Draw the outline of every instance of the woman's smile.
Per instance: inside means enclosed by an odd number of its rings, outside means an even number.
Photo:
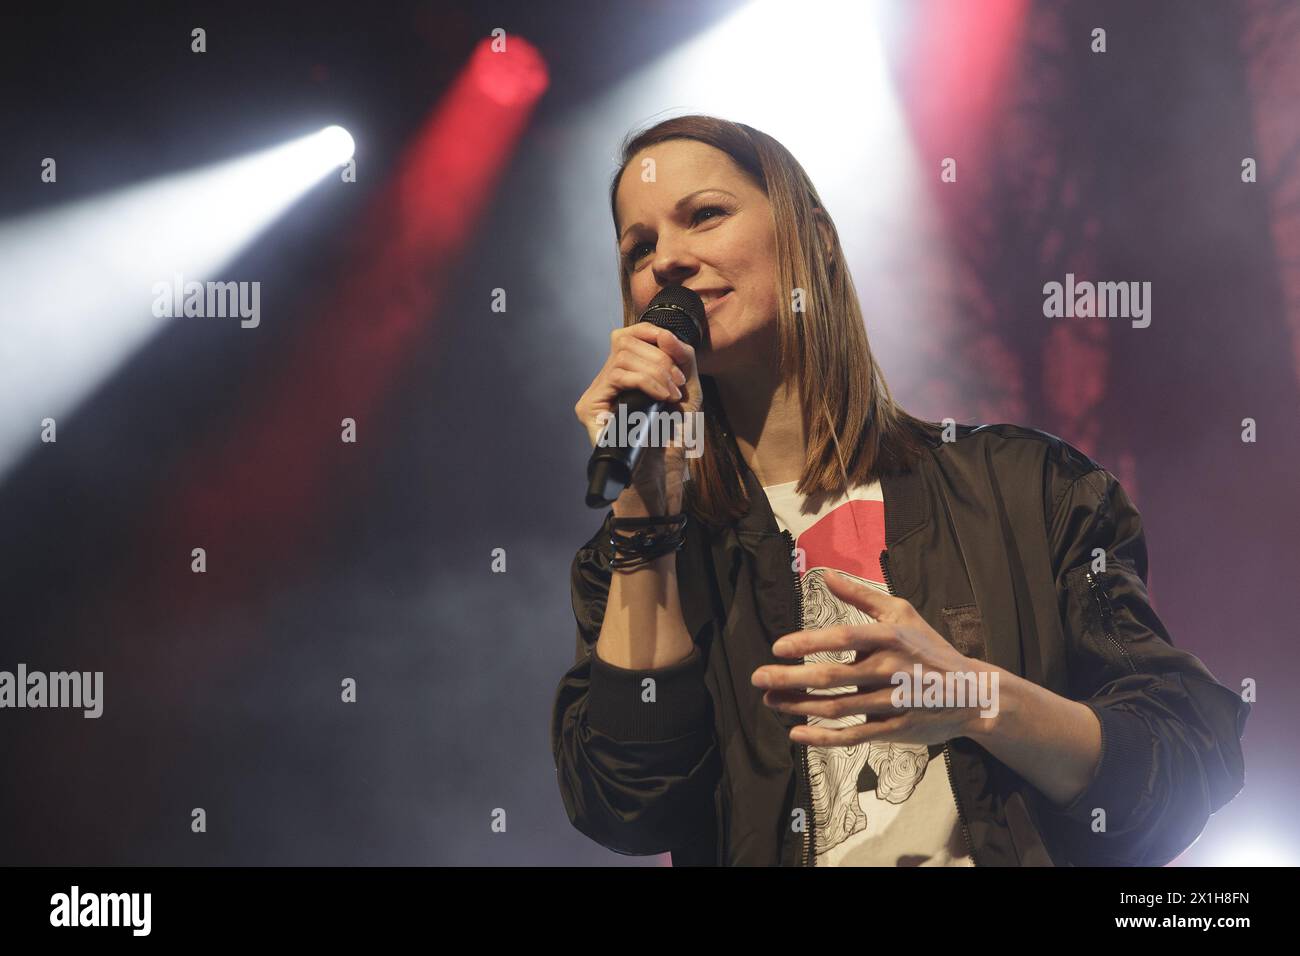
[[[734,290],[728,289],[724,294],[709,299],[705,301],[705,312],[706,318],[711,318],[716,311],[724,304],[729,301]]]

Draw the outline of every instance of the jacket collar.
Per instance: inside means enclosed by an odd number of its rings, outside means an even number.
[[[740,453],[729,427],[724,421],[724,438],[731,446],[748,496],[749,508],[712,544],[715,580],[720,588],[723,607],[730,607],[733,601],[738,552],[746,556],[743,563],[748,566],[755,601],[769,642],[798,627],[797,599],[791,587],[791,560],[786,539],[781,534],[766,493]],[[882,476],[887,549],[930,521],[930,508],[922,467],[915,466]],[[698,623],[690,617],[688,627]]]
[[[881,476],[882,494],[884,501],[886,548],[892,547],[894,543],[930,520],[930,499],[927,493],[921,464],[915,463],[905,469],[886,473]],[[779,533],[779,529],[765,491],[741,454],[728,425],[724,425],[724,436],[730,445],[739,467],[749,501],[749,510],[736,521],[737,532]],[[937,439],[926,438],[932,448]]]
[[[913,534],[938,519],[948,523],[956,552],[954,558],[963,565],[972,596],[981,613],[988,660],[1019,674],[1025,672],[1017,635],[1026,623],[1018,619],[1016,584],[1007,556],[1017,559],[1013,538],[1007,535],[1005,514],[987,454],[953,458],[937,433],[927,435],[928,451],[908,467],[884,473],[881,478],[885,518],[885,535],[898,594],[916,604],[928,556],[917,551],[925,535]],[[728,428],[725,435],[735,454],[749,499],[749,510],[737,520],[734,528],[741,549],[755,555],[756,576],[761,585],[760,605],[773,621],[793,621],[794,608],[786,603],[783,581],[789,559],[765,491],[742,457]],[[993,502],[998,507],[952,507],[952,495],[957,495],[959,505],[973,493],[979,502]],[[931,626],[942,627],[940,608],[928,608]],[[971,426],[961,426],[958,431],[964,435]]]

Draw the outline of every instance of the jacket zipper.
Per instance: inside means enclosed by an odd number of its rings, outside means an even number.
[[[801,782],[808,797],[808,803],[800,862],[800,866],[814,866],[813,857],[815,814],[812,802],[810,774],[808,762],[808,746],[801,744],[800,757]],[[795,629],[800,630],[803,626],[803,609],[802,590],[799,572],[794,565],[795,540],[790,531],[781,531],[789,545],[789,550],[793,592],[796,610]]]
[[[975,855],[959,791],[956,785],[952,767],[949,743],[945,741],[943,749],[947,775],[957,809],[962,837],[972,863],[978,866],[978,861]],[[892,595],[896,594],[889,568],[889,561],[887,549],[881,552],[879,559],[888,592]]]
[[[1097,609],[1103,632],[1108,640],[1114,645],[1131,670],[1136,673],[1137,669],[1123,645],[1117,638],[1114,633],[1111,607],[1091,569],[1086,572],[1086,578],[1093,601]]]

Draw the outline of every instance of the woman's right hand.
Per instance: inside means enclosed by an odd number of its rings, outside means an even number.
[[[663,402],[664,409],[682,413],[682,423],[702,408],[702,392],[697,371],[694,349],[669,332],[648,322],[640,322],[611,332],[610,352],[603,367],[575,405],[575,414],[588,432],[589,440],[594,448],[604,428],[602,422],[607,415],[616,416],[615,400],[621,392],[634,389]],[[675,514],[681,512],[684,489],[682,483],[686,475],[686,448],[679,442],[668,447],[646,446],[631,483],[612,506],[617,517]],[[695,428],[694,441],[704,442],[703,428]]]

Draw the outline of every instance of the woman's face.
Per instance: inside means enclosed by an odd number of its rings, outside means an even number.
[[[720,149],[692,140],[672,140],[645,149],[629,160],[614,197],[621,258],[629,280],[634,307],[639,314],[666,285],[679,284],[698,292],[705,303],[710,347],[696,351],[700,374],[717,374],[761,363],[771,368],[776,362],[777,293],[775,232],[768,198]],[[654,159],[654,180],[643,181],[643,160]]]

